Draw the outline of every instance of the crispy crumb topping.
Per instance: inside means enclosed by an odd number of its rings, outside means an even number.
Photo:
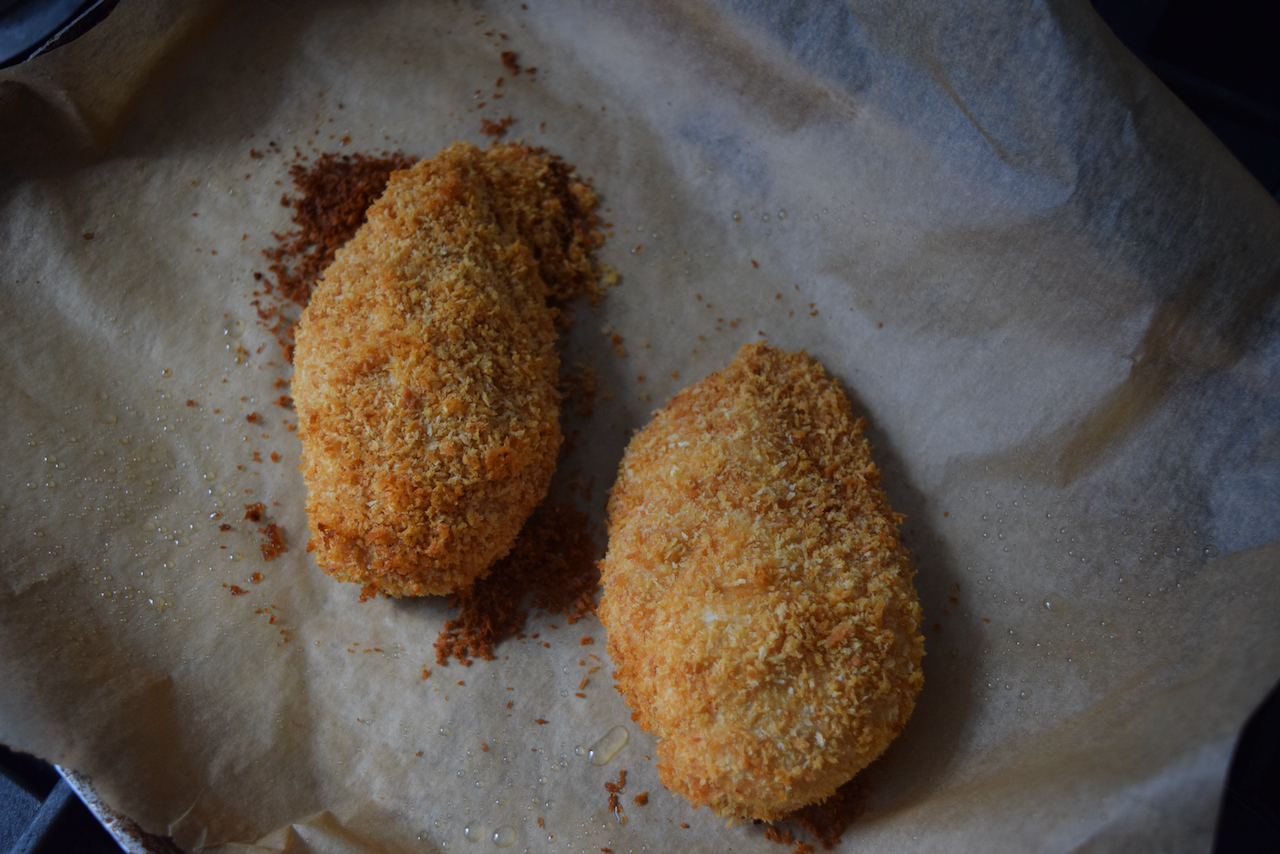
[[[602,565],[604,594],[598,613],[607,630],[617,685],[641,726],[659,735],[658,766],[664,785],[728,818],[775,820],[808,803],[823,800],[879,755],[903,728],[923,681],[921,613],[912,581],[913,569],[896,531],[901,519],[887,504],[863,429],[838,383],[810,356],[755,344],[743,347],[731,365],[680,393],[629,443],[609,504],[610,545]]]
[[[522,524],[547,491],[561,441],[553,301],[598,290],[589,252],[603,241],[595,226],[595,196],[561,161],[525,146],[503,145],[484,150],[458,143],[436,157],[393,174],[383,195],[368,211],[366,222],[330,266],[299,321],[292,392],[301,436],[313,554],[322,568],[337,579],[361,584],[364,598],[380,592],[397,597],[449,593],[469,585],[508,551]]]

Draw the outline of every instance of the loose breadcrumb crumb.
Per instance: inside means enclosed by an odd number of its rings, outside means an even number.
[[[301,305],[306,304],[320,275],[333,261],[337,250],[351,238],[365,221],[369,205],[381,195],[392,172],[411,167],[417,158],[398,152],[379,157],[357,153],[348,155],[322,154],[313,163],[296,163],[290,167],[290,175],[298,192],[297,196],[283,195],[281,204],[292,209],[294,229],[280,237],[279,245],[263,252],[271,263],[269,269],[275,280],[265,279],[268,290],[276,290],[280,295]]]
[[[626,769],[621,769],[617,783],[606,781],[604,787],[609,796],[607,804],[607,809],[613,813],[620,824],[626,824],[628,820],[619,797],[625,789],[626,781]]]
[[[565,616],[571,625],[593,609],[599,576],[596,561],[598,550],[590,535],[588,516],[572,507],[551,502],[540,507],[524,526],[510,554],[496,565],[492,573],[469,588],[450,597],[450,605],[459,609],[458,617],[446,622],[436,641],[437,664],[446,665],[451,657],[467,665],[473,656],[492,661],[496,644],[523,628],[530,606]]]
[[[259,549],[264,560],[269,561],[287,550],[281,528],[275,523],[269,523],[258,531],[264,536]]]
[[[835,794],[822,803],[809,805],[785,817],[777,824],[767,826],[763,834],[766,839],[784,845],[796,844],[796,851],[802,850],[812,851],[813,847],[801,841],[784,826],[790,824],[807,833],[826,850],[830,850],[841,841],[841,834],[858,818],[865,812],[865,800],[870,792],[869,787],[856,777],[837,790]]]

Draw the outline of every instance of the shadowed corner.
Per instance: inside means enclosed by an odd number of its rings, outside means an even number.
[[[32,170],[52,164],[62,166],[91,158],[107,148],[152,86],[164,85],[177,65],[188,60],[193,51],[226,16],[231,3],[170,4],[166,5],[126,4],[126,9],[114,11],[118,0],[103,0],[87,4],[72,4],[72,17],[24,49],[0,50],[10,62],[0,62],[0,162]],[[66,4],[0,0],[0,34],[12,23],[8,18],[30,7],[53,7]],[[133,50],[122,50],[126,33]]]
[[[1244,726],[1236,746],[1223,793],[1214,842],[1214,854],[1237,852],[1280,850],[1280,684],[1277,684]]]
[[[9,67],[29,60],[74,41],[106,18],[118,4],[117,0],[0,0],[0,68]]]

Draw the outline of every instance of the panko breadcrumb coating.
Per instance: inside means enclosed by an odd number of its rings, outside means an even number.
[[[759,344],[744,346],[730,365],[679,394],[629,443],[609,503],[609,540],[599,617],[606,626],[617,686],[642,727],[658,735],[658,770],[665,786],[727,818],[775,820],[800,807],[826,798],[879,755],[903,728],[923,683],[921,617],[910,561],[896,531],[901,518],[888,506],[866,439],[842,389],[812,357]]]
[[[563,163],[524,146],[498,146],[485,150],[458,143],[436,157],[393,174],[383,195],[368,211],[368,219],[327,270],[297,325],[292,393],[299,421],[312,549],[321,568],[339,580],[360,583],[364,598],[379,592],[394,596],[445,594],[466,587],[506,554],[525,520],[547,492],[560,442],[555,316],[547,300],[595,288],[589,253],[602,239],[594,227],[595,196]]]

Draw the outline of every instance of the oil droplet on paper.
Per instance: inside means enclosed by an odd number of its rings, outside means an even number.
[[[514,844],[516,840],[516,831],[511,825],[503,825],[496,830],[493,835],[493,843],[500,848],[507,848]]]
[[[619,725],[612,728],[594,744],[588,750],[588,761],[595,766],[602,766],[609,762],[627,742],[630,732],[624,727]]]

